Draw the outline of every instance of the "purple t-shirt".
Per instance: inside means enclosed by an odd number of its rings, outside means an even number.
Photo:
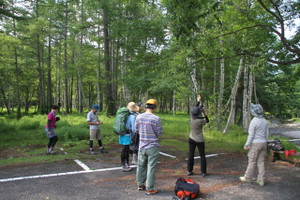
[[[55,113],[54,112],[50,112],[47,117],[47,123],[49,119],[50,121],[50,125],[49,126],[51,127],[48,127],[48,122],[45,127],[46,128],[54,129],[56,121]]]

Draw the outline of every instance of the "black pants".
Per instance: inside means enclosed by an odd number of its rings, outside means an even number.
[[[53,149],[55,145],[58,140],[58,138],[59,137],[55,136],[51,138],[49,138],[48,148],[52,147]]]
[[[198,148],[201,159],[201,171],[202,173],[206,173],[206,165],[205,150],[205,146],[204,142],[197,142],[189,138],[189,149],[188,166],[188,172],[192,172],[193,171],[194,161],[195,150],[196,146]]]
[[[127,145],[122,145],[121,159],[122,165],[123,167],[125,164],[129,165],[129,153],[130,149],[129,147],[131,146]]]

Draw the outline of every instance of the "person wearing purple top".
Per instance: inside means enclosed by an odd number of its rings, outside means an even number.
[[[56,153],[53,149],[55,145],[58,140],[58,138],[54,130],[56,122],[60,120],[60,118],[58,117],[56,117],[55,113],[57,112],[58,108],[56,105],[54,105],[51,107],[51,111],[47,116],[47,123],[45,127],[46,134],[49,139],[49,141],[48,146],[46,151],[46,155],[54,154]]]
[[[156,168],[158,160],[159,150],[159,140],[158,136],[162,135],[162,127],[160,118],[154,114],[158,102],[154,99],[149,99],[146,103],[145,113],[141,114],[136,117],[136,121],[135,125],[136,127],[136,131],[139,135],[139,142],[138,161],[137,172],[136,176],[138,185],[138,190],[146,190],[146,195],[153,195],[159,192],[155,188],[154,190],[155,174]]]

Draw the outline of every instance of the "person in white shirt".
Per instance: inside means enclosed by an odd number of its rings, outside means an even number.
[[[244,176],[239,179],[245,182],[249,182],[253,179],[254,173],[256,166],[258,167],[258,172],[257,183],[261,186],[263,186],[265,182],[265,157],[267,148],[267,144],[269,131],[268,124],[267,120],[263,116],[263,107],[259,104],[254,104],[250,103],[250,112],[255,117],[251,120],[248,131],[249,134],[246,142],[244,146],[244,150],[248,150],[248,165]]]

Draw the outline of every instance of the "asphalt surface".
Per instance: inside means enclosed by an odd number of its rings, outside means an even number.
[[[135,178],[136,168],[129,172],[124,172],[114,167],[119,167],[120,158],[113,152],[103,155],[99,155],[98,159],[90,159],[81,161],[89,167],[90,171],[84,169],[73,160],[69,160],[54,163],[4,168],[0,169],[0,199],[11,200],[19,199],[30,200],[43,199],[80,200],[87,199],[116,200],[151,199],[171,200],[175,195],[173,191],[177,177],[186,177],[186,156],[180,152],[172,151],[162,147],[162,151],[171,155],[176,156],[176,159],[161,155],[156,174],[156,181],[155,186],[159,191],[158,195],[148,196],[142,191],[138,191]],[[232,199],[241,200],[245,199],[284,200],[284,199],[291,200],[300,199],[300,168],[286,162],[272,162],[268,161],[266,165],[266,185],[262,187],[254,183],[244,183],[239,181],[239,176],[243,175],[245,169],[247,165],[247,158],[246,153],[233,153],[213,152],[219,155],[207,158],[209,175],[205,177],[200,176],[200,171],[199,160],[195,161],[194,173],[199,174],[188,178],[190,178],[200,184],[202,195],[197,199]],[[24,177],[24,180],[12,180],[8,178]],[[40,175],[48,175],[54,175],[51,177],[35,177]],[[96,171],[99,169],[107,169],[114,168],[109,171]],[[74,174],[63,174],[68,172],[79,172]],[[29,179],[28,176],[34,177]]]

